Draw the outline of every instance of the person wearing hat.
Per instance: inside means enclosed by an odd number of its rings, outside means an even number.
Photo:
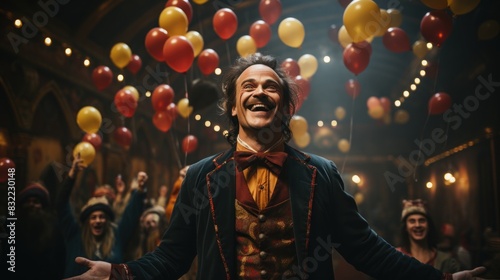
[[[144,211],[140,219],[140,236],[139,241],[136,252],[135,257],[138,258],[149,252],[152,252],[159,244],[161,240],[162,235],[168,224],[165,213],[165,208],[157,205],[149,208]]]
[[[415,200],[403,200],[403,207],[401,219],[401,238],[402,246],[397,248],[400,252],[413,257],[423,263],[431,265],[444,272],[451,273],[458,272],[461,268],[459,262],[449,253],[437,249],[438,233],[424,201],[420,199]]]
[[[17,194],[17,202],[20,207],[17,209],[16,236],[15,242],[16,248],[16,273],[13,274],[14,279],[59,279],[63,276],[65,256],[65,247],[62,238],[62,234],[58,226],[57,219],[50,207],[50,198],[49,191],[39,182],[32,182]]]
[[[63,184],[58,202],[57,208],[66,246],[66,269],[63,277],[70,277],[85,272],[86,269],[74,264],[74,259],[78,256],[85,255],[88,259],[111,261],[123,261],[123,249],[137,225],[142,211],[145,194],[145,184],[147,180],[147,174],[144,172],[139,172],[137,178],[139,185],[138,190],[134,191],[123,215],[123,219],[117,225],[113,223],[115,216],[111,206],[106,196],[91,197],[81,209],[78,220],[73,216],[69,200],[75,181],[78,171],[84,168],[82,160],[77,156],[73,162],[72,166]]]

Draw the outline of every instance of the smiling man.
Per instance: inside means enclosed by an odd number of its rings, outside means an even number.
[[[432,280],[448,279],[467,280],[482,272],[484,268],[458,273],[452,276],[402,254],[377,235],[358,212],[354,199],[345,192],[342,180],[334,163],[319,156],[299,151],[285,144],[291,139],[290,120],[295,108],[296,88],[292,81],[279,67],[274,57],[255,54],[237,60],[235,65],[227,72],[222,85],[224,97],[219,106],[231,122],[227,138],[232,147],[226,151],[204,159],[190,166],[176,202],[170,223],[157,250],[137,260],[122,264],[90,261],[84,258],[76,258],[77,263],[88,267],[89,271],[77,279],[177,279],[188,270],[194,257],[198,256],[198,279],[211,280],[232,279],[334,279],[332,254],[333,246],[356,268],[377,279]]]

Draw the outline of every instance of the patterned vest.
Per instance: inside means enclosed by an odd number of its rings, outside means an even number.
[[[235,207],[236,211],[236,237],[237,269],[238,279],[282,279],[282,274],[288,274],[289,269],[297,262],[293,230],[293,225],[291,207],[289,196],[288,188],[281,179],[278,179],[276,187],[266,208],[259,210],[258,206],[250,193],[242,172],[237,171],[236,178],[237,182]]]

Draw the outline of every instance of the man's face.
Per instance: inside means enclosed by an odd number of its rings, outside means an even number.
[[[39,198],[37,197],[32,196],[27,198],[23,205],[25,208],[30,210],[31,211],[40,211],[42,208],[42,204]]]
[[[146,230],[147,231],[149,232],[157,228],[158,228],[158,226],[160,218],[157,214],[153,213],[149,213],[144,217],[143,226]]]
[[[236,97],[235,104],[232,109],[232,116],[237,116],[239,123],[239,133],[244,136],[251,134],[255,135],[258,130],[268,127],[272,127],[279,130],[281,122],[279,118],[283,107],[282,100],[283,88],[281,80],[274,70],[265,65],[257,64],[249,67],[243,72],[236,81]]]
[[[416,241],[420,241],[425,239],[427,235],[428,231],[428,222],[426,217],[420,214],[412,214],[407,217],[406,222],[406,227],[408,234],[410,238]]]
[[[102,211],[98,210],[91,213],[89,217],[89,222],[91,230],[91,233],[96,237],[101,237],[104,232],[104,231],[106,224],[107,219],[106,214]]]

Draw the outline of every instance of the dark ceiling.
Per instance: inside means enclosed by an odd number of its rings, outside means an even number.
[[[342,61],[342,47],[327,35],[331,25],[342,26],[343,8],[338,0],[283,0],[281,17],[272,27],[272,41],[258,51],[276,56],[281,60],[288,58],[298,59],[304,54],[312,54],[318,59],[319,68],[311,80],[311,93],[298,113],[308,120],[310,130],[315,131],[318,119],[327,122],[336,118],[334,112],[336,107],[343,106],[347,111],[347,117],[340,122],[334,133],[336,139],[353,137],[353,152],[375,154],[407,151],[410,146],[414,145],[412,139],[417,139],[434,127],[447,125],[440,116],[427,116],[427,102],[435,92],[446,91],[451,95],[454,104],[461,104],[466,97],[473,93],[479,75],[486,76],[493,73],[493,80],[500,80],[498,75],[499,51],[498,36],[491,40],[479,41],[476,34],[478,26],[485,20],[499,17],[500,1],[482,0],[478,7],[469,13],[454,17],[451,35],[439,49],[435,48],[426,58],[434,65],[438,65],[437,76],[423,78],[417,90],[403,103],[402,108],[410,112],[410,121],[404,125],[392,123],[387,124],[371,119],[367,113],[366,101],[370,96],[387,97],[393,101],[399,99],[403,91],[407,89],[421,68],[420,61],[412,52],[394,53],[385,48],[380,37],[373,39],[372,46],[373,52],[367,69],[357,76],[348,71]],[[113,66],[109,56],[110,48],[118,42],[125,42],[143,60],[143,69],[148,66],[155,68],[159,63],[150,57],[144,46],[145,36],[150,29],[158,26],[158,17],[167,1],[145,0],[72,0],[58,6],[58,11],[41,30],[63,41],[103,64]],[[249,33],[249,26],[260,18],[257,0],[215,0],[199,5],[191,1],[193,15],[188,28],[202,34],[205,48],[213,48],[219,55],[222,69],[238,56],[235,45],[238,38]],[[419,0],[375,0],[381,9],[396,8],[403,14],[402,28],[408,34],[411,43],[421,38],[420,31],[420,20],[430,9]],[[462,138],[464,134],[477,134],[487,126],[498,128],[498,116],[494,104],[498,104],[498,96],[492,102],[488,102],[456,132],[456,137]],[[291,48],[282,43],[277,34],[279,21],[287,17],[295,17],[304,24],[306,35],[303,45],[299,48]],[[220,40],[212,28],[212,18],[216,10],[223,7],[231,8],[238,17],[238,31],[227,41]],[[41,9],[37,1],[2,1],[3,10],[18,16],[29,17]],[[182,98],[186,80],[190,81],[203,77],[194,63],[186,78],[172,71],[169,81],[176,92],[176,99]],[[344,83],[353,77],[361,83],[361,94],[354,102],[346,93]],[[331,63],[323,63],[322,58],[328,54],[332,59]],[[202,79],[218,82],[218,77],[213,75]],[[204,114],[211,115],[216,107],[212,106]],[[309,149],[322,149],[312,144]]]

